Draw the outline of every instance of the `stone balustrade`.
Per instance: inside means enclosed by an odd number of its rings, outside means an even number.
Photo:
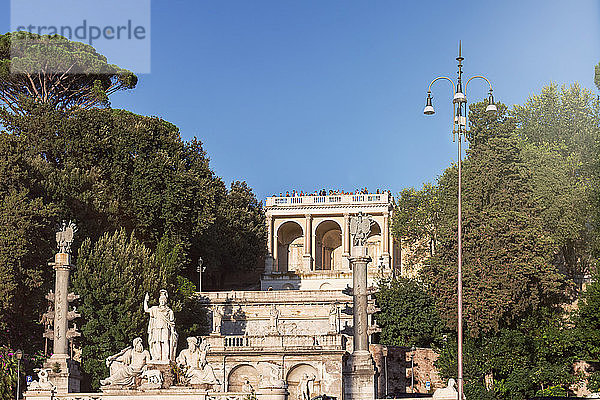
[[[227,350],[246,351],[255,351],[266,348],[270,350],[281,351],[291,349],[301,349],[312,350],[316,349],[333,350],[344,350],[343,335],[305,335],[285,336],[281,335],[259,336],[234,335],[230,336],[211,336],[204,338],[211,346],[211,351],[222,351]]]
[[[334,205],[357,204],[389,203],[391,199],[388,193],[382,193],[380,194],[357,194],[337,195],[315,196],[316,195],[302,196],[274,197],[268,197],[266,200],[266,207],[277,206],[311,205],[336,204]]]

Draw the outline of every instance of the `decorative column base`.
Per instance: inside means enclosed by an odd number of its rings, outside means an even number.
[[[305,254],[303,257],[303,266],[305,271],[312,271],[312,256],[308,254]]]
[[[375,391],[374,378],[375,372],[372,358],[369,351],[356,351],[350,354],[344,366],[344,400],[368,400],[375,399]]]
[[[80,393],[80,386],[82,377],[80,372],[79,363],[71,359],[67,355],[59,354],[54,354],[44,363],[44,368],[49,368],[48,380],[56,386],[56,393]]]

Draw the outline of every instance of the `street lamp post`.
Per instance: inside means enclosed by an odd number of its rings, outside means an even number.
[[[22,350],[16,350],[15,354],[17,361],[17,376],[16,399],[19,400],[20,396],[20,363],[23,356],[23,354]]]
[[[197,265],[198,279],[198,291],[201,292],[202,290],[202,273],[206,270],[206,266],[203,267],[203,259],[200,257],[199,257]]]
[[[442,76],[435,78],[429,85],[426,103],[424,110],[424,115],[433,115],[435,111],[432,104],[431,88],[434,83],[439,80],[446,80],[451,83],[454,95],[453,100],[453,141],[456,141],[456,135],[458,134],[458,224],[457,232],[458,250],[457,287],[458,307],[458,363],[458,400],[463,400],[463,329],[462,316],[463,312],[462,291],[462,206],[461,202],[462,156],[462,151],[461,144],[463,135],[465,135],[467,130],[467,103],[466,90],[469,82],[473,79],[477,78],[485,80],[489,86],[486,112],[496,112],[497,108],[494,102],[492,86],[489,80],[483,76],[477,75],[470,78],[466,81],[463,92],[462,75],[462,62],[464,59],[461,54],[461,44],[459,41],[459,54],[456,59],[458,62],[458,75],[456,85],[452,79]]]
[[[414,393],[414,354],[416,349],[413,345],[411,348],[411,393]]]
[[[385,388],[385,398],[387,398],[388,394],[388,376],[387,363],[388,349],[386,345],[385,347],[383,347],[384,367]]]

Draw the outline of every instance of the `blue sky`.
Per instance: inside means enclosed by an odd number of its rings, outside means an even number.
[[[456,158],[456,144],[451,141],[451,91],[443,81],[434,87],[436,115],[429,117],[422,115],[428,83],[439,74],[455,77],[458,41],[462,39],[465,77],[484,73],[492,82],[496,99],[509,105],[521,104],[548,83],[568,84],[576,82],[594,91],[593,68],[600,60],[600,2],[596,0],[558,1],[335,1],[331,0],[274,1],[152,1],[151,24],[151,73],[141,75],[137,89],[112,96],[112,107],[128,109],[139,114],[159,116],[179,126],[183,139],[200,138],[210,156],[212,169],[228,183],[234,180],[246,180],[260,198],[293,189],[310,191],[324,187],[351,190],[357,187],[384,188],[395,192],[433,180]],[[486,85],[473,81],[467,94],[472,102],[486,97]],[[9,30],[8,12],[0,16],[4,31]],[[8,11],[9,1],[1,0]]]

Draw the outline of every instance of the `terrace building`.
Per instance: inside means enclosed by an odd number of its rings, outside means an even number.
[[[268,254],[265,264],[265,271],[261,280],[261,290],[283,290],[287,289],[316,290],[340,290],[352,285],[352,273],[349,262],[352,246],[350,234],[350,217],[359,213],[372,216],[373,222],[367,244],[368,254],[372,259],[368,270],[370,283],[378,276],[390,276],[401,273],[400,245],[391,236],[391,225],[393,209],[393,197],[387,193],[376,194],[352,194],[317,196],[270,197],[266,199],[266,216],[268,231]]]

